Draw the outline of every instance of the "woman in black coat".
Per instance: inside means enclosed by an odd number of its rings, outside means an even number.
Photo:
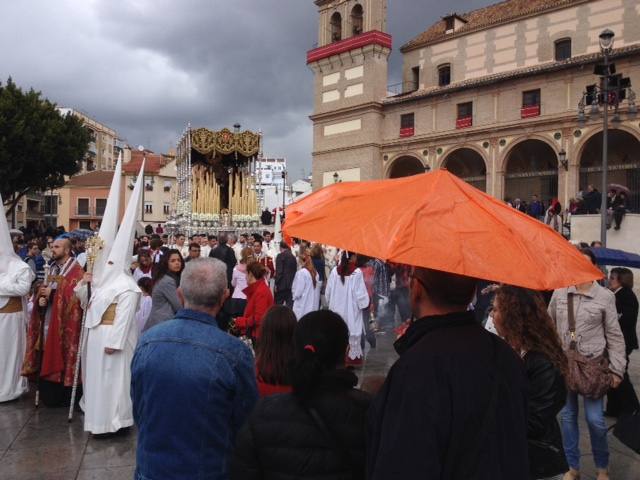
[[[317,311],[305,315],[298,323],[295,333],[295,357],[291,369],[293,393],[268,397],[261,400],[238,435],[231,467],[231,479],[261,479],[270,480],[309,479],[338,480],[365,479],[365,422],[370,399],[369,395],[355,388],[357,377],[343,367],[348,343],[348,330],[340,316],[330,311]]]
[[[530,469],[530,479],[560,479],[568,469],[562,443],[562,438],[557,416],[565,404],[567,393],[564,378],[568,370],[567,360],[562,348],[554,323],[548,314],[543,299],[539,294],[515,287],[504,286],[497,290],[494,300],[493,319],[498,333],[523,359],[529,384],[527,420],[527,435]]]

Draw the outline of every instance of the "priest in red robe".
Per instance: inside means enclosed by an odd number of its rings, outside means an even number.
[[[79,299],[74,295],[74,289],[83,276],[84,271],[72,256],[71,242],[67,239],[56,239],[52,247],[52,258],[54,262],[51,269],[48,286],[42,286],[38,292],[38,305],[34,307],[28,326],[26,355],[23,367],[23,375],[35,379],[39,374],[41,398],[46,406],[65,406],[69,403],[81,332],[82,310]],[[40,367],[40,334],[42,321],[44,321],[44,350]]]

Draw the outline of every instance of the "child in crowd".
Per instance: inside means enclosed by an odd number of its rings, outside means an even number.
[[[152,303],[152,296],[151,298],[153,282],[151,278],[144,276],[139,279],[137,283],[142,291],[142,295],[137,313],[136,314],[136,322],[138,329],[138,333],[142,332],[151,311]]]

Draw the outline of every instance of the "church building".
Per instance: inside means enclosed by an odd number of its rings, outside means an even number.
[[[501,199],[540,197],[546,203],[557,197],[564,206],[590,183],[600,188],[602,170],[603,108],[593,101],[593,85],[601,83],[593,68],[603,62],[599,35],[607,28],[615,34],[609,59],[617,68],[616,84],[609,87],[619,98],[618,109],[609,109],[609,181],[632,189],[631,208],[640,210],[640,126],[633,87],[640,88],[640,9],[636,0],[509,0],[466,13],[449,13],[400,48],[403,59],[402,84],[388,86],[388,63],[393,41],[387,30],[387,0],[314,0],[319,12],[318,47],[307,53],[307,64],[314,73],[314,112],[313,180],[315,189],[335,182],[403,177],[443,167],[473,185]],[[434,4],[424,1],[425,15]]]

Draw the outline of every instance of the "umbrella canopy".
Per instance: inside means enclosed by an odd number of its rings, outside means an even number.
[[[286,236],[315,241],[389,261],[439,270],[539,290],[550,290],[602,278],[603,274],[560,235],[549,227],[466,183],[444,169],[430,173],[397,179],[363,182],[340,183],[329,186],[288,207],[284,229]]]
[[[600,265],[605,265],[626,267],[635,268],[640,268],[640,255],[615,249],[603,248],[593,248],[592,250],[596,257],[597,263]]]
[[[624,193],[627,195],[631,194],[630,193],[630,189],[627,187],[623,185],[617,184],[609,184],[608,189],[610,190],[614,190],[619,193]]]
[[[85,240],[95,235],[95,232],[91,230],[87,229],[77,229],[68,233],[67,237],[75,238],[79,240]]]

